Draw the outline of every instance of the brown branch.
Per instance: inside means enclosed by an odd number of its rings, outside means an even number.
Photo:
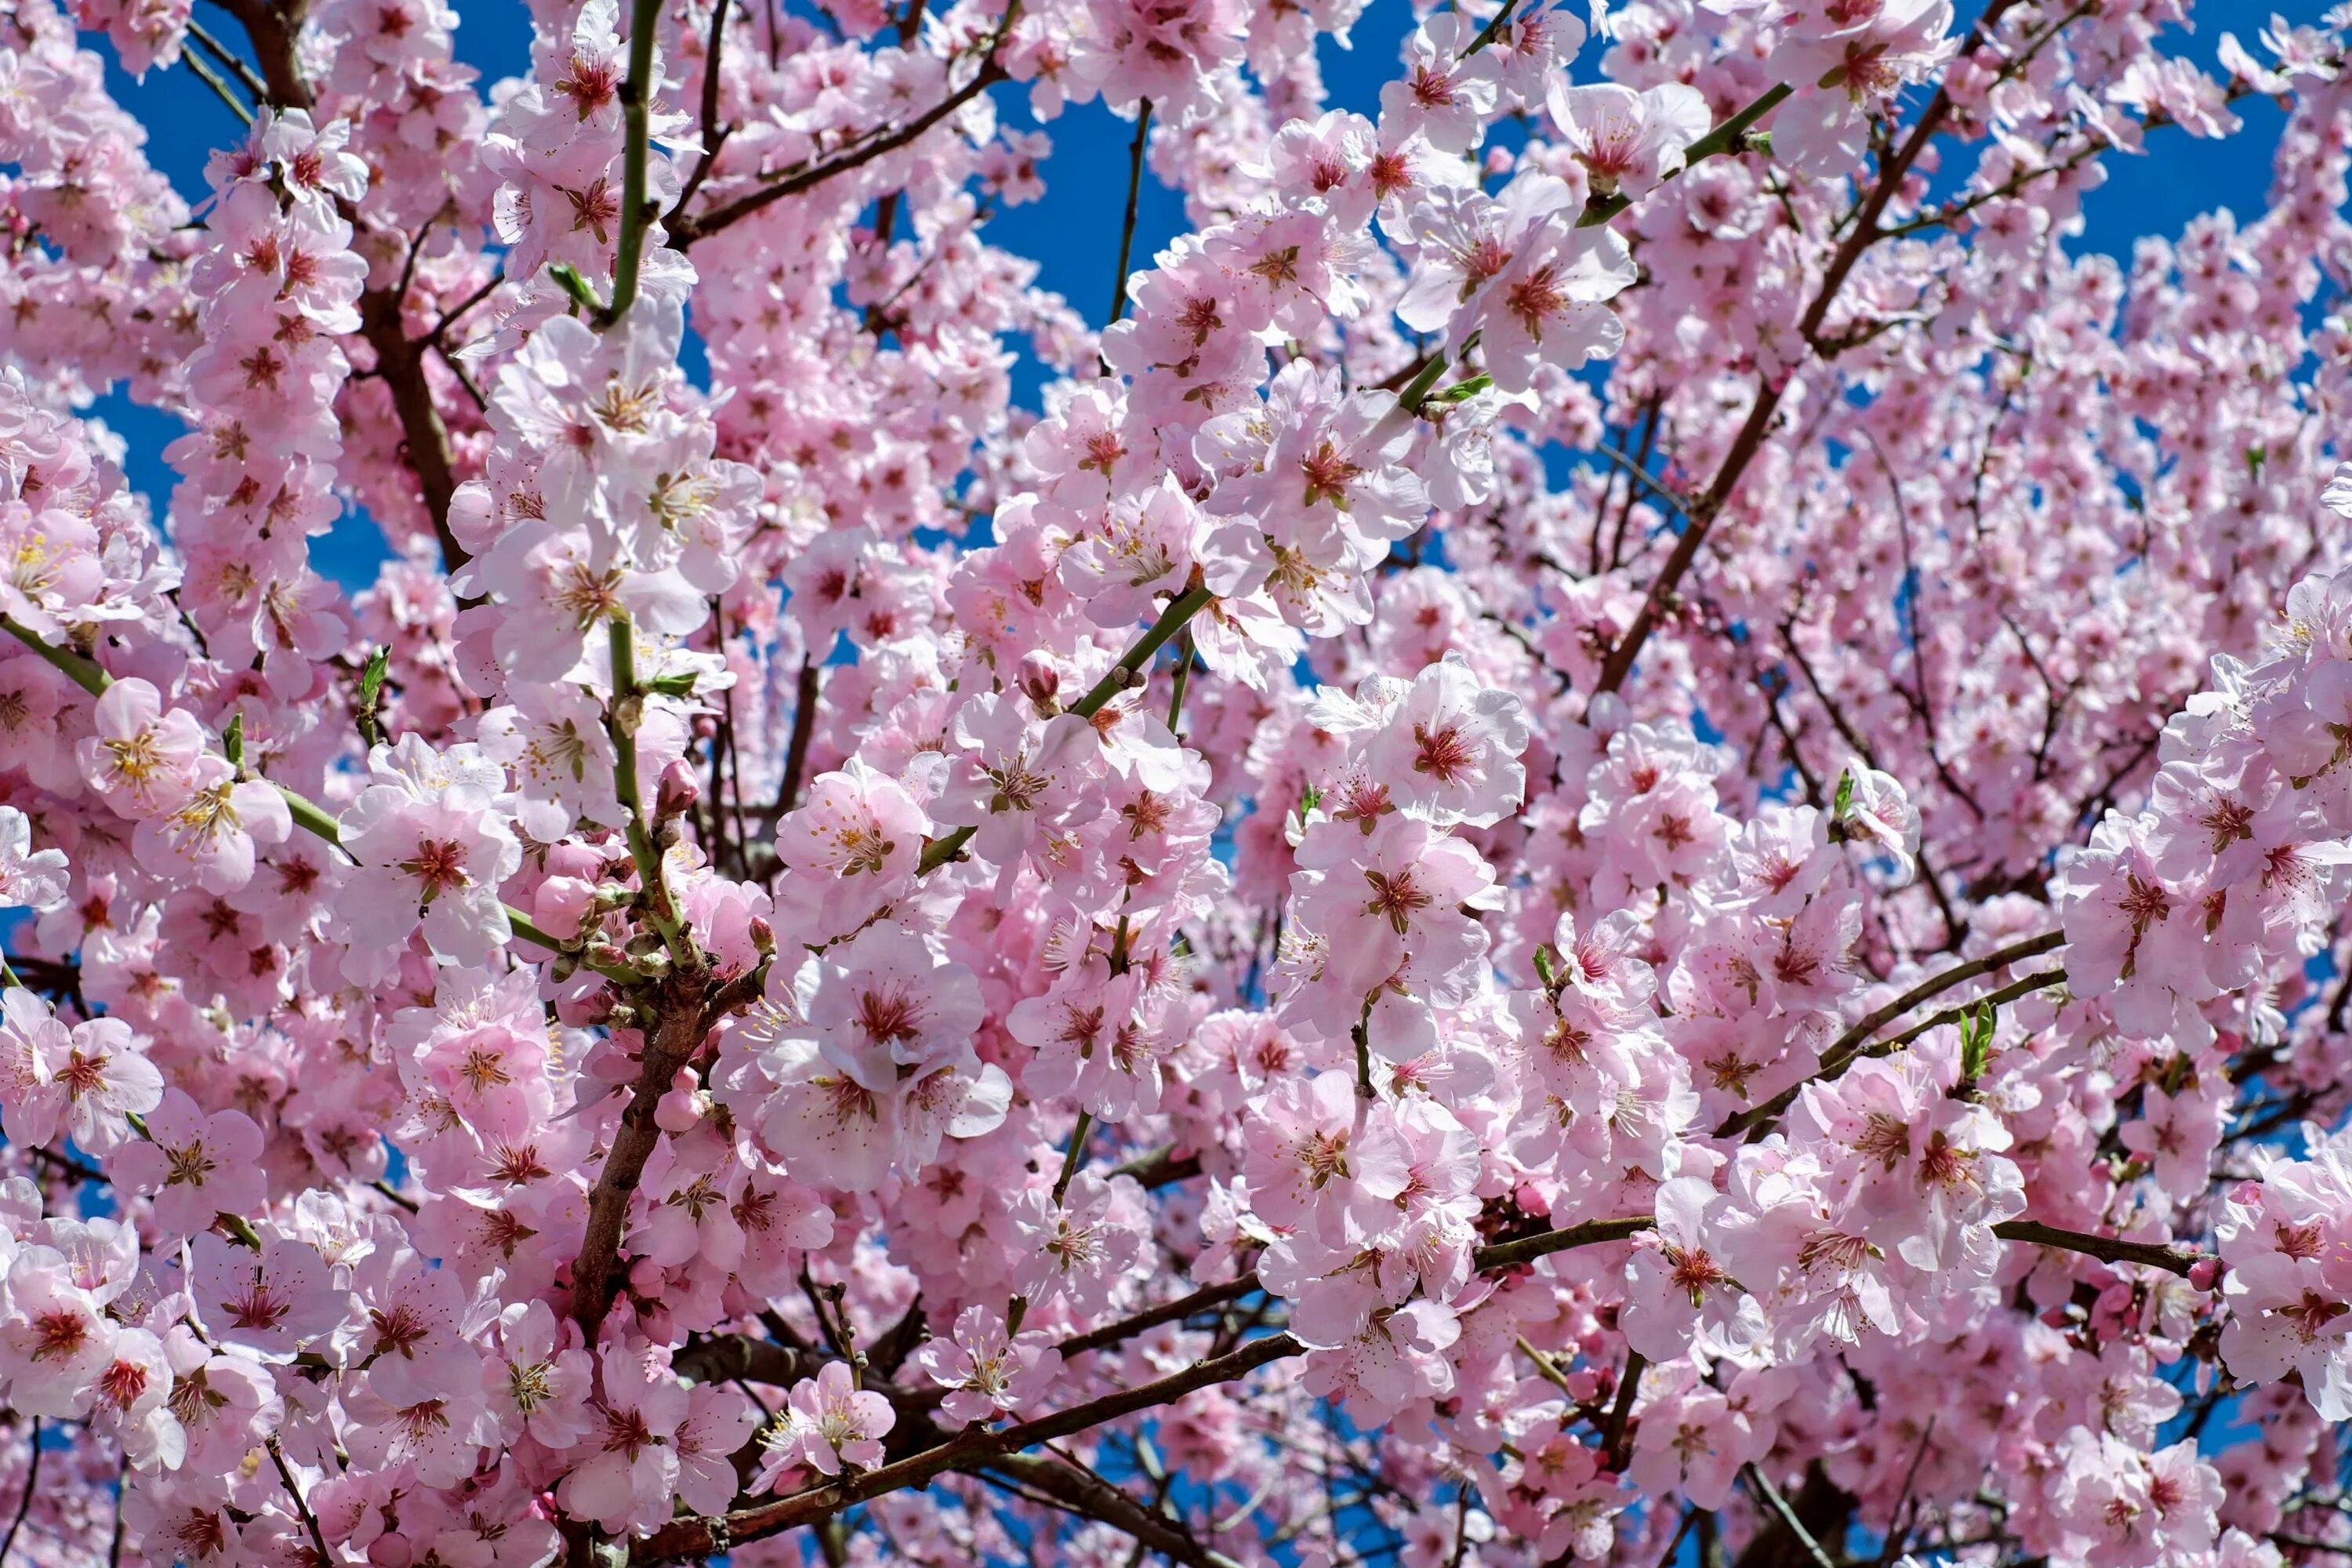
[[[269,100],[275,107],[311,109],[315,100],[299,66],[295,45],[309,7],[309,0],[289,0],[282,6],[267,0],[219,0],[223,7],[242,25],[252,42]]]
[[[800,194],[910,143],[997,82],[1008,78],[995,58],[1020,12],[1019,0],[1013,0],[1001,20],[974,78],[928,111],[896,131],[882,134],[845,153],[803,169],[729,203],[702,213],[679,216],[670,233],[668,246],[680,251],[785,197]]]
[[[1787,383],[1760,382],[1755,401],[1710,485],[1694,504],[1675,547],[1624,636],[1612,648],[1598,682],[1597,691],[1615,691],[1627,679],[1644,642],[1668,608],[1715,521],[1760,447],[1776,415]],[[1833,256],[1820,288],[1799,324],[1800,333],[1825,361],[1845,345],[1823,340],[1821,330],[1840,290],[1863,255],[1884,236],[1878,222],[1912,166],[1953,110],[1948,89],[1940,85],[1900,148],[1883,163],[1870,192],[1857,211],[1852,229]],[[1968,58],[2016,0],[1991,0],[1958,52]]]
[[[1631,1411],[1646,1363],[1641,1352],[1629,1350],[1627,1361],[1601,1437],[1601,1449],[1610,1468],[1622,1470],[1626,1458],[1624,1444]]]
[[[27,1474],[19,1504],[5,1536],[0,1538],[0,1565],[5,1565],[6,1557],[27,1518],[37,1491],[42,1458],[40,1417],[36,1416],[31,1421],[28,1434],[29,1450]]]
[[[453,574],[471,558],[455,538],[447,518],[457,485],[448,433],[427,379],[424,357],[433,340],[408,338],[403,321],[403,292],[372,289],[361,298],[362,334],[375,351],[377,365],[403,429],[403,445],[441,550],[445,570]]]
[[[278,1437],[274,1434],[267,1439],[266,1447],[317,1554],[321,1568],[334,1562],[317,1516],[297,1482],[293,1470],[284,1453]]]
[[[804,658],[797,679],[794,714],[787,748],[784,770],[773,816],[780,816],[797,807],[818,709],[824,669],[814,650]]]
[[[1203,1173],[1199,1152],[1178,1155],[1172,1143],[1138,1155],[1115,1168],[1113,1174],[1129,1176],[1148,1190],[1191,1179]]]
[[[1004,1456],[1086,1431],[1097,1426],[1174,1402],[1200,1389],[1240,1379],[1265,1364],[1302,1353],[1308,1348],[1286,1331],[1255,1340],[1168,1376],[995,1432],[975,1428],[926,1451],[773,1501],[719,1516],[675,1520],[633,1551],[633,1561],[640,1564],[717,1555],[742,1543],[829,1518],[843,1510],[899,1489],[924,1486],[949,1470],[970,1470]],[[1473,1265],[1483,1271],[1516,1267],[1556,1251],[1624,1238],[1654,1226],[1651,1215],[1588,1222],[1476,1251]],[[1208,1290],[1244,1294],[1256,1284],[1253,1276]]]
[[[1096,1329],[1064,1339],[1055,1348],[1065,1360],[1122,1342],[1163,1323],[1179,1322],[1198,1312],[1237,1300],[1264,1288],[1255,1270],[1231,1281],[1202,1287],[1186,1295]]]
[[[2026,1219],[1997,1223],[1992,1228],[1995,1236],[2004,1240],[2083,1254],[2113,1264],[2129,1263],[2162,1269],[2185,1278],[2199,1264],[2212,1256],[2198,1249],[2133,1241],[2059,1228]]]
[[[1654,1226],[1654,1216],[1645,1215],[1585,1222],[1547,1231],[1514,1241],[1478,1248],[1473,1255],[1474,1268],[1482,1273],[1516,1267],[1559,1251],[1625,1239]]]
[[[1233,1381],[1273,1362],[1304,1352],[1306,1346],[1284,1332],[1255,1341],[1228,1354],[1200,1363],[1180,1373],[998,1432],[975,1429],[922,1453],[782,1499],[720,1516],[675,1520],[636,1546],[631,1559],[640,1564],[711,1556],[801,1525],[817,1522],[856,1504],[901,1489],[924,1486],[949,1470],[964,1469],[1147,1409],[1172,1402],[1200,1389]]]
[[[1060,1460],[1025,1454],[996,1456],[969,1467],[971,1474],[1009,1479],[1038,1493],[1071,1513],[1104,1522],[1133,1538],[1139,1546],[1192,1568],[1239,1568],[1234,1560],[1195,1541],[1190,1532],[1149,1508],[1104,1479]]]
[[[362,334],[373,349],[403,431],[403,443],[443,553],[445,570],[453,574],[470,558],[456,542],[446,519],[456,486],[448,434],[425,377],[423,356],[433,339],[410,340],[403,324],[405,279],[394,289],[368,289],[361,298]],[[246,27],[272,106],[310,110],[315,101],[299,62],[298,41],[310,0],[289,0],[281,6],[264,0],[222,0],[223,6]],[[359,215],[346,203],[339,203],[345,219],[359,228]]]
[[[1842,1034],[1822,1054],[1818,1070],[1807,1082],[1835,1078],[1861,1054],[1864,1044],[1881,1028],[1923,1003],[1967,981],[2063,945],[2063,931],[2047,932],[2011,944],[1937,973],[1862,1018]],[[1760,1104],[1727,1119],[1712,1134],[1719,1138],[1736,1137],[1775,1119],[1794,1103],[1804,1085],[1801,1083]]]
[[[730,9],[730,0],[716,0],[706,43],[699,103],[698,124],[702,143],[697,161],[665,224],[675,225],[713,169],[718,156],[731,130],[718,123],[724,30]]]
[[[701,1382],[722,1383],[741,1379],[786,1389],[801,1381],[816,1376],[827,1363],[837,1358],[811,1347],[789,1345],[747,1334],[730,1333],[697,1338],[674,1354],[671,1366],[677,1374]]]
[[[662,1135],[654,1113],[679,1069],[691,1060],[709,1027],[702,974],[685,970],[673,976],[655,996],[655,1021],[645,1032],[641,1071],[591,1196],[586,1228],[572,1270],[572,1314],[593,1354],[600,1329],[615,1294],[614,1270],[629,1208],[646,1164]]]

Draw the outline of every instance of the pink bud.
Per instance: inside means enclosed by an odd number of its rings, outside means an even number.
[[[2192,1287],[2201,1291],[2211,1291],[2219,1285],[2223,1270],[2221,1260],[2215,1257],[2208,1256],[2200,1258],[2189,1269],[2188,1279]]]
[[[681,1068],[668,1089],[657,1103],[655,1119],[661,1130],[675,1134],[682,1134],[695,1126],[702,1117],[703,1108],[698,1094],[698,1083],[691,1068]]]
[[[1021,691],[1037,707],[1044,710],[1055,701],[1060,680],[1059,671],[1049,658],[1041,652],[1034,651],[1023,657],[1015,680]]]
[[[656,794],[656,815],[657,818],[665,819],[681,816],[692,808],[699,799],[700,784],[693,766],[683,757],[669,762],[661,774]]]
[[[596,880],[604,857],[594,847],[572,838],[548,847],[543,860],[549,875],[574,878],[592,882]]]
[[[595,898],[595,885],[583,879],[567,876],[551,876],[533,893],[531,913],[535,921],[554,936],[566,940],[578,934],[583,919]]]

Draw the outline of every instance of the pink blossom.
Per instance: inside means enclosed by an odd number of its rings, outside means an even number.
[[[1000,1415],[1017,1415],[1053,1384],[1060,1372],[1061,1358],[1040,1332],[1009,1335],[1002,1318],[983,1305],[966,1307],[955,1321],[951,1336],[929,1339],[917,1353],[918,1365],[947,1392],[940,1405],[949,1419],[961,1423],[991,1420]]]
[[[881,1394],[856,1389],[847,1363],[829,1361],[815,1378],[803,1378],[792,1387],[787,1410],[761,1439],[771,1453],[762,1468],[801,1464],[828,1477],[842,1475],[846,1467],[871,1470],[883,1461],[881,1439],[896,1426],[896,1415]]]

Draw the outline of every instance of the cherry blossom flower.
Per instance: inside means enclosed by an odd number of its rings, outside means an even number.
[[[848,1363],[828,1362],[816,1377],[802,1379],[792,1387],[787,1410],[761,1438],[771,1454],[762,1467],[802,1465],[826,1476],[840,1476],[847,1467],[869,1470],[883,1462],[882,1438],[896,1425],[896,1415],[881,1394],[856,1389]]]

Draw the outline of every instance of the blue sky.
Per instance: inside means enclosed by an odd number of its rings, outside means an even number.
[[[1074,109],[1044,127],[1055,142],[1044,200],[1002,212],[987,230],[992,242],[1041,262],[1040,281],[1098,321],[1111,296],[1132,129],[1096,103]],[[2265,100],[2241,104],[2247,131],[2224,142],[2200,142],[2174,129],[2152,136],[2149,156],[2110,159],[2108,183],[2085,200],[2085,232],[2076,246],[2126,259],[2137,236],[2173,233],[2198,213],[2234,205],[2243,217],[2259,209],[2282,114]],[[184,68],[154,71],[137,81],[117,69],[103,41],[86,36],[109,58],[110,81],[121,102],[150,127],[149,158],[192,202],[205,194],[204,166],[210,149],[238,141],[242,129],[208,89]],[[1350,51],[1325,44],[1325,73],[1333,105],[1373,112],[1380,86],[1395,73],[1396,47],[1411,15],[1404,0],[1371,0]],[[529,68],[530,12],[519,0],[460,6],[457,54],[491,81]],[[113,395],[96,410],[129,441],[129,478],[163,509],[173,478],[159,454],[179,423]],[[384,551],[371,521],[354,514],[315,548],[321,569],[353,589],[370,583]],[[2247,0],[2200,6],[2199,26],[2185,49],[2210,67],[2220,33],[2233,29],[2260,58],[2254,36],[2272,13]],[[1184,226],[1180,198],[1147,177],[1134,256],[1139,266]],[[999,88],[1000,110],[1013,124],[1029,126],[1025,89]],[[206,18],[225,39],[237,37],[236,27],[208,6]],[[2304,21],[2317,7],[2299,5],[2287,15]],[[1599,52],[1588,45],[1582,69],[1591,69]]]

